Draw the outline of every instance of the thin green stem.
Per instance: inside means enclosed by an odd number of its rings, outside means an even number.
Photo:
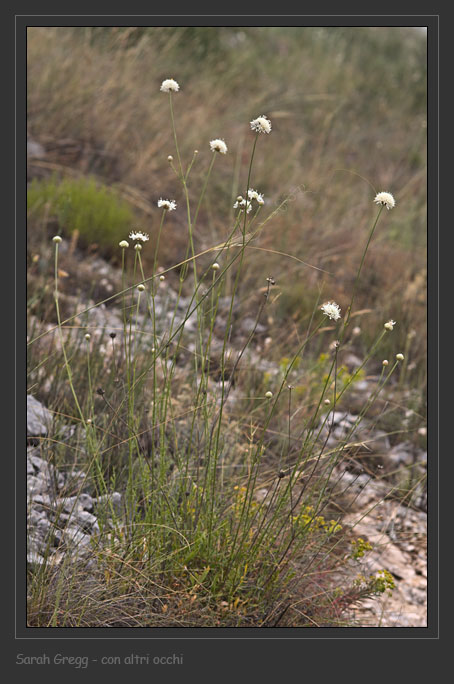
[[[364,249],[359,267],[356,276],[353,288],[351,300],[345,317],[344,322],[343,328],[341,334],[340,341],[344,340],[343,339],[346,328],[350,320],[353,305],[359,281],[360,276],[367,252],[380,216],[384,207],[383,208],[383,204],[380,208],[368,237],[368,239]]]

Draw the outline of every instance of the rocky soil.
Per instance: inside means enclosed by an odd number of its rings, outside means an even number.
[[[396,586],[392,596],[362,602],[351,616],[359,626],[406,627],[424,627],[427,623],[427,541],[426,490],[423,484],[415,484],[410,505],[392,495],[411,469],[416,482],[424,477],[427,466],[427,452],[408,441],[392,446],[386,432],[378,428],[374,419],[364,419],[350,437],[349,441],[361,446],[374,456],[373,467],[364,469],[352,458],[334,473],[333,481],[339,481],[338,490],[333,486],[332,495],[338,495],[339,505],[343,513],[342,525],[373,545],[373,550],[365,555],[361,568],[364,575],[386,568],[393,575]],[[110,522],[103,497],[92,498],[86,485],[87,474],[77,469],[59,469],[41,457],[40,439],[48,434],[53,420],[52,413],[32,396],[27,395],[27,451],[28,563],[35,566],[43,563],[46,554],[56,563],[61,563],[67,550],[72,549],[72,556],[89,562],[91,545],[97,542],[100,519],[104,525]],[[89,329],[94,341],[100,340],[114,330],[121,345],[122,320],[120,311],[114,306],[92,308],[78,323]],[[358,415],[353,412],[336,411],[329,421],[332,427],[321,435],[328,448],[342,441],[356,423]],[[160,324],[159,335],[164,333],[174,309],[176,294],[167,283],[161,285],[156,301],[156,311]],[[279,372],[261,353],[266,341],[266,327],[260,323],[261,344],[247,350],[245,357],[248,364],[273,374]],[[374,389],[377,378],[369,377],[356,385],[349,411],[361,406]],[[97,274],[107,297],[112,291],[118,276],[114,269],[98,258]],[[244,318],[237,322],[238,337],[231,343],[238,347],[254,327],[254,318]],[[213,346],[214,354],[221,349],[224,320],[221,301],[219,321]],[[183,297],[177,310],[176,326],[183,320],[190,299]],[[73,301],[70,295],[62,295],[71,310],[81,309],[80,299]],[[63,441],[71,439],[74,429],[66,426],[59,438]],[[120,511],[123,495],[116,491],[111,498]],[[352,354],[345,362],[353,368],[361,362]],[[197,320],[193,317],[185,323],[185,330],[193,330]],[[148,324],[145,316],[140,328],[146,331]],[[230,400],[235,401],[234,388]]]

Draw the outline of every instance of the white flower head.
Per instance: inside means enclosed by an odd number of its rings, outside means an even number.
[[[58,235],[57,235],[52,238],[52,240],[56,243],[60,243],[62,242],[62,238]]]
[[[341,316],[340,311],[340,307],[334,302],[326,302],[320,307],[322,312],[331,319],[338,320]]]
[[[148,234],[142,233],[144,232],[138,231],[136,232],[132,231],[129,235],[130,240],[145,242],[149,240],[149,238]]]
[[[160,91],[164,92],[168,92],[172,91],[177,92],[179,89],[179,84],[173,79],[165,79],[162,83],[160,89]]]
[[[374,202],[380,204],[387,207],[388,210],[394,208],[396,203],[394,198],[392,194],[387,192],[381,192],[376,195]]]
[[[240,208],[241,211],[244,211],[245,206],[248,214],[252,209],[252,202],[248,200],[247,202],[244,198],[243,199],[240,195],[233,206],[233,208]]]
[[[393,319],[390,320],[384,324],[384,328],[389,331],[392,331],[394,326],[396,323]]]
[[[398,353],[397,355],[396,353],[396,359],[399,361],[403,361],[404,359],[404,355],[402,353]]]
[[[218,152],[222,154],[226,154],[228,150],[227,146],[224,140],[222,139],[215,139],[210,141],[210,147],[213,152]]]
[[[251,129],[259,133],[265,133],[269,134],[272,128],[270,120],[266,116],[262,115],[255,119],[250,122]]]
[[[160,209],[162,207],[166,209],[168,211],[172,211],[176,209],[176,202],[173,200],[169,200],[160,198],[158,202],[157,201],[157,205]]]
[[[264,203],[264,199],[263,195],[252,189],[248,189],[248,198],[251,200],[255,199],[258,203],[258,204],[263,205]]]
[[[125,240],[123,240],[119,242],[119,246],[124,249],[128,248],[129,247],[129,243]]]

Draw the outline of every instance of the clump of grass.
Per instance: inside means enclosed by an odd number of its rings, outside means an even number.
[[[111,255],[128,228],[135,222],[135,215],[130,205],[120,197],[115,190],[89,177],[59,179],[54,175],[44,180],[32,180],[27,192],[27,204],[29,215],[40,221],[44,216],[50,221],[54,219],[58,224],[59,230],[68,237],[76,232],[83,246],[97,245],[102,253]]]
[[[262,195],[255,190],[255,165],[273,128],[263,115],[251,122],[249,159],[239,176],[241,195],[236,197],[233,216],[220,240],[199,251],[196,242],[199,213],[211,180],[228,150],[215,144],[199,190],[192,180],[198,155],[185,156],[179,142],[175,111],[180,86],[170,79],[161,86],[170,106],[172,153],[169,164],[184,201],[158,200],[161,216],[149,273],[143,258],[149,235],[116,226],[122,265],[121,289],[112,296],[62,320],[60,303],[59,266],[60,235],[54,237],[54,297],[58,324],[31,337],[29,348],[56,332],[59,345],[56,355],[31,364],[30,381],[39,384],[42,367],[47,365],[54,407],[70,415],[79,429],[78,459],[85,472],[84,488],[97,497],[111,497],[114,487],[123,493],[121,513],[112,506],[98,534],[92,538],[90,570],[68,553],[59,569],[50,556],[30,580],[30,623],[36,626],[154,626],[158,625],[237,626],[321,626],[342,624],[344,612],[355,602],[393,589],[389,573],[351,580],[351,568],[370,548],[364,540],[351,551],[348,531],[343,530],[339,514],[332,512],[329,492],[341,464],[351,435],[395,374],[401,357],[382,367],[374,390],[365,400],[354,426],[335,448],[327,449],[336,408],[380,351],[383,340],[393,332],[381,322],[359,368],[349,374],[338,358],[354,324],[357,291],[367,251],[385,209],[395,206],[387,192],[370,220],[354,282],[342,313],[336,302],[315,303],[303,330],[298,330],[291,348],[287,338],[281,364],[265,385],[243,374],[243,366],[273,294],[275,278],[264,275],[251,324],[238,345],[234,345],[238,299],[249,256],[282,205],[267,212]],[[160,243],[169,212],[177,209],[186,216],[187,242],[185,258],[167,269],[158,270]],[[90,311],[114,301],[121,303],[121,326],[105,345],[107,330],[90,321]],[[159,289],[169,272],[177,272],[179,292],[163,306]],[[296,385],[310,382],[299,424],[295,417]],[[222,308],[222,334],[217,342],[214,331]],[[182,368],[180,359],[186,353],[190,361]],[[331,353],[320,354],[321,340]],[[192,294],[183,298],[183,285]],[[218,361],[213,365],[216,341]]]

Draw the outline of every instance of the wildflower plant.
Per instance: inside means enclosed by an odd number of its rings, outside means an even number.
[[[391,193],[379,193],[374,200],[380,207],[366,244],[345,316],[336,301],[317,302],[306,332],[298,335],[297,349],[288,349],[275,369],[250,394],[242,379],[242,368],[276,287],[275,278],[264,276],[255,318],[237,348],[232,342],[238,319],[238,301],[249,249],[276,213],[261,218],[266,207],[263,194],[252,188],[258,140],[271,133],[272,123],[264,114],[251,121],[250,155],[235,213],[221,241],[208,247],[199,245],[196,230],[212,177],[228,150],[223,138],[210,140],[211,154],[201,188],[192,187],[190,172],[199,155],[185,160],[179,143],[173,97],[181,88],[175,79],[165,79],[159,90],[168,95],[173,149],[168,158],[183,198],[178,207],[186,222],[187,240],[185,259],[170,268],[159,267],[161,237],[169,227],[166,216],[177,209],[176,200],[159,198],[156,206],[162,210],[151,247],[149,234],[133,229],[128,235],[135,249],[124,239],[116,243],[121,261],[121,288],[118,293],[65,319],[61,317],[58,262],[61,237],[54,236],[54,294],[58,335],[75,418],[83,429],[83,451],[87,456],[91,491],[108,500],[108,514],[96,541],[101,553],[95,563],[108,585],[127,593],[139,584],[145,592],[168,592],[183,604],[200,599],[222,624],[228,624],[233,610],[237,624],[247,624],[247,610],[256,611],[263,626],[277,625],[280,620],[271,608],[289,595],[301,596],[316,576],[323,582],[347,566],[347,560],[360,560],[372,547],[360,537],[345,551],[344,527],[328,496],[352,434],[387,383],[402,355],[388,368],[384,361],[376,386],[347,435],[332,449],[327,447],[337,406],[356,381],[364,377],[364,365],[377,356],[382,337],[396,325],[392,319],[383,325],[360,366],[351,372],[338,360],[349,328],[356,288],[367,251],[382,209],[396,205]],[[86,333],[83,354],[71,346],[68,323],[87,318],[92,308],[116,301],[121,303],[121,329],[110,334],[108,360],[95,360],[98,335]],[[393,590],[392,577],[385,571],[339,591],[325,584],[333,605],[346,607],[361,597]],[[159,297],[168,273],[179,280],[174,299]],[[308,356],[327,333],[332,336],[310,369]],[[114,509],[112,484],[123,489],[122,511]],[[77,370],[89,379],[88,399],[82,399]],[[297,431],[293,425],[300,411],[304,414],[304,426]],[[182,374],[181,358],[189,354],[190,363]],[[216,338],[221,305],[222,321],[220,342]],[[302,378],[311,378],[310,392],[304,389]],[[296,624],[306,624],[305,617],[295,615]],[[303,397],[308,399],[307,406],[294,406]],[[30,341],[30,345],[49,333],[49,329]],[[331,320],[336,324],[336,340],[332,334]],[[239,392],[237,415],[233,398]],[[190,284],[190,295],[183,294]]]

